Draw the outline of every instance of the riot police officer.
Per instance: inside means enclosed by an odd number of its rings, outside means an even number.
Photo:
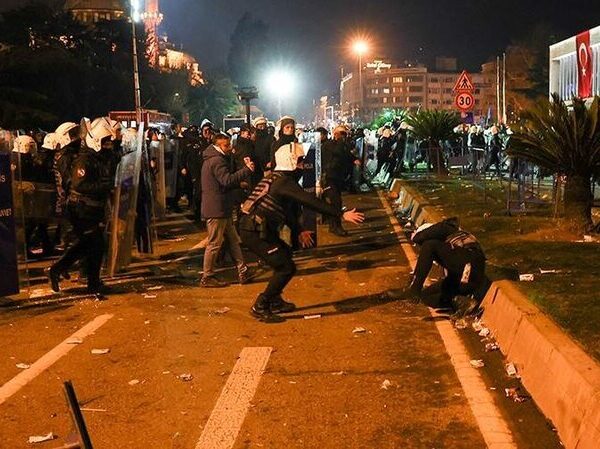
[[[296,306],[292,303],[284,300],[281,295],[285,287],[293,277],[296,271],[291,247],[280,239],[279,233],[282,226],[287,225],[292,231],[292,235],[297,235],[301,246],[307,248],[314,244],[311,232],[303,230],[300,223],[301,207],[306,207],[323,214],[334,217],[340,217],[349,222],[358,224],[364,220],[364,215],[355,210],[345,211],[328,204],[302,189],[298,183],[302,173],[302,161],[304,154],[303,146],[286,138],[283,129],[279,139],[287,142],[275,151],[275,170],[260,181],[250,196],[242,206],[243,216],[240,223],[241,237],[245,246],[263,260],[272,268],[274,272],[264,292],[260,294],[251,309],[251,314],[260,320],[268,322],[281,320],[276,314],[295,311]]]
[[[61,274],[68,271],[71,266],[79,260],[84,261],[87,275],[87,288],[90,293],[101,295],[108,291],[100,281],[100,273],[105,246],[103,226],[106,202],[114,183],[107,165],[107,158],[103,155],[113,153],[115,133],[105,122],[101,122],[88,132],[85,140],[86,146],[74,160],[70,174],[70,189],[67,201],[67,211],[77,239],[57,262],[47,270],[52,289],[57,292],[61,289],[59,283]]]

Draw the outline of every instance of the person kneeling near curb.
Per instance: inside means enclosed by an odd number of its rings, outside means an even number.
[[[460,229],[457,218],[450,218],[435,224],[425,224],[418,228],[411,236],[411,240],[421,247],[414,273],[409,289],[417,301],[420,301],[424,283],[435,261],[444,268],[447,274],[442,283],[442,292],[440,300],[441,307],[452,307],[452,301],[457,296],[472,296],[476,303],[466,304],[467,310],[459,310],[464,314],[471,313],[476,310],[486,294],[491,284],[485,273],[486,257],[478,241],[472,234]]]
[[[281,294],[296,272],[292,248],[280,239],[280,229],[286,224],[292,231],[292,235],[297,235],[300,244],[304,249],[313,246],[314,241],[310,231],[302,230],[300,217],[303,206],[331,217],[339,217],[348,222],[356,224],[363,222],[365,214],[352,210],[339,209],[303,190],[297,183],[302,175],[304,152],[302,145],[298,144],[293,135],[294,121],[287,117],[280,127],[279,145],[274,154],[275,168],[272,173],[260,181],[250,196],[242,205],[242,217],[240,221],[241,238],[245,246],[263,260],[273,269],[273,274],[264,292],[260,294],[251,309],[251,314],[262,321],[269,322],[282,321],[276,314],[293,312],[296,308],[295,304],[284,300]],[[284,128],[289,127],[289,132]]]

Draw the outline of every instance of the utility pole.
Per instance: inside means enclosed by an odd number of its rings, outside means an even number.
[[[131,0],[131,14],[132,34],[133,64],[134,86],[135,105],[137,126],[139,126],[142,120],[141,97],[141,93],[139,73],[139,68],[137,44],[136,22],[135,17],[140,12],[136,10],[137,0]]]

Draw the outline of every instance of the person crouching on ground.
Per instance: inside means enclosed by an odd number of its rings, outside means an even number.
[[[280,144],[274,154],[275,167],[273,172],[262,179],[242,206],[242,217],[240,223],[241,237],[245,246],[262,259],[273,269],[273,274],[264,292],[260,294],[251,309],[251,315],[265,322],[282,321],[276,314],[293,312],[296,307],[293,303],[285,301],[282,297],[283,290],[293,277],[296,271],[292,249],[280,239],[280,229],[286,224],[298,238],[301,247],[307,248],[315,245],[311,232],[303,230],[300,223],[301,207],[305,207],[331,217],[342,217],[345,221],[358,224],[364,221],[364,215],[354,209],[348,211],[336,208],[302,189],[298,183],[302,173],[304,152],[303,147],[281,129]]]
[[[459,228],[458,218],[450,218],[436,224],[425,224],[418,228],[412,235],[411,240],[421,247],[417,263],[409,289],[415,300],[420,302],[423,286],[434,261],[446,270],[447,274],[442,283],[442,289],[440,304],[442,308],[452,307],[452,302],[456,295],[467,296],[473,296],[475,303],[470,304],[469,310],[459,310],[463,313],[469,313],[476,309],[484,298],[491,283],[485,273],[486,257],[477,239],[471,234]]]
[[[202,287],[224,287],[228,284],[215,277],[214,269],[219,252],[225,240],[227,241],[227,247],[236,264],[240,283],[244,285],[248,280],[249,272],[240,247],[240,238],[233,224],[232,216],[234,203],[233,192],[242,182],[250,177],[255,168],[253,162],[247,157],[245,161],[246,166],[231,174],[228,156],[232,150],[230,138],[227,134],[216,134],[212,143],[203,153],[203,162],[201,178],[202,186],[202,218],[207,221],[208,241],[204,256],[203,267]]]

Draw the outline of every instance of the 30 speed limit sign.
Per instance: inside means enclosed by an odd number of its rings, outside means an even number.
[[[473,94],[469,92],[461,92],[456,95],[455,101],[455,105],[462,111],[469,111],[474,107],[475,101]]]

